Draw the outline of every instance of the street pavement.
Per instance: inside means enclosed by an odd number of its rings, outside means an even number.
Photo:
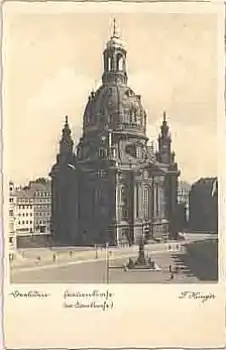
[[[152,258],[161,270],[159,271],[142,270],[124,271],[122,268],[123,263],[128,262],[128,257],[126,258],[110,259],[109,279],[108,283],[196,283],[200,282],[199,276],[195,275],[191,264],[192,258],[190,258],[191,261],[186,260],[187,266],[184,262],[184,252],[164,252],[160,253],[153,253]],[[11,270],[11,281],[14,283],[91,283],[107,283],[107,276],[106,261],[102,260],[97,260],[95,261],[88,261],[80,263],[72,262],[61,266],[56,264],[55,268],[49,267],[37,269],[23,270]],[[169,268],[170,264],[174,269],[177,265],[179,268],[179,272],[175,274],[173,280],[170,279]],[[206,266],[204,262],[201,270],[206,270]],[[133,255],[131,256],[135,258],[137,256]]]
[[[139,246],[125,247],[109,247],[109,254],[110,265],[109,274],[109,283],[193,283],[211,281],[217,281],[218,276],[217,241],[214,237],[203,237],[202,241],[196,234],[188,234],[185,241],[162,243],[153,243],[145,246],[145,254],[153,258],[156,264],[160,267],[160,271],[124,271],[121,266],[128,261],[129,257],[136,259],[138,255]],[[95,249],[94,247],[69,247],[57,248],[52,248],[26,249],[18,251],[15,258],[10,267],[11,279],[12,283],[106,283],[106,249],[102,248]],[[168,265],[179,266],[179,273],[174,275],[174,280],[169,280]]]
[[[93,247],[68,247],[56,248],[54,247],[50,249],[49,248],[29,249],[20,250],[14,255],[14,259],[11,263],[11,269],[19,269],[36,267],[52,265],[59,264],[65,264],[66,262],[77,261],[84,261],[97,259],[105,259],[106,253],[105,248],[100,248],[96,249]],[[167,243],[153,243],[145,246],[145,251],[151,253],[154,251],[157,252],[161,252],[169,250],[169,247],[173,251],[180,249],[181,245],[176,242]],[[127,257],[133,254],[137,254],[139,249],[136,245],[129,247],[110,247],[109,249],[111,253],[111,258],[116,257],[114,258],[123,257]]]

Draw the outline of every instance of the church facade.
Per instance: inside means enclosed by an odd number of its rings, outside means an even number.
[[[136,94],[127,84],[126,55],[126,49],[114,27],[113,35],[107,43],[103,56],[104,69],[102,77],[102,85],[94,92],[90,93],[83,117],[83,132],[75,151],[67,116],[63,128],[57,160],[50,173],[52,186],[52,207],[51,230],[55,240],[61,244],[88,245],[107,243],[111,245],[132,244],[138,242],[144,233],[147,239],[164,237],[169,234],[172,238],[176,238],[177,232],[176,222],[178,178],[180,174],[175,158],[175,154],[171,150],[171,139],[165,113],[164,112],[158,143],[158,149],[155,153],[153,146],[148,145],[149,140],[146,133],[147,115],[141,103],[141,96]]]

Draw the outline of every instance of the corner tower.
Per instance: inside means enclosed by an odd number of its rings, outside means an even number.
[[[169,127],[166,120],[166,113],[164,110],[163,115],[163,121],[161,127],[161,132],[158,138],[159,154],[160,162],[164,163],[169,164],[171,159],[171,136],[169,131]]]
[[[166,113],[164,110],[163,115],[163,119],[162,123],[160,127],[161,132],[158,138],[158,151],[156,155],[158,161],[167,167],[168,173],[165,179],[165,196],[166,200],[165,202],[166,216],[168,220],[169,224],[169,233],[171,237],[175,239],[177,238],[178,224],[178,208],[177,204],[178,182],[178,178],[180,174],[178,167],[178,165],[175,160],[175,152],[171,148],[172,139],[171,138],[170,129],[166,119]]]
[[[56,163],[52,168],[50,173],[51,181],[52,202],[51,219],[51,231],[55,243],[61,245],[74,243],[76,241],[77,227],[77,188],[76,157],[73,151],[73,146],[74,144],[71,135],[71,130],[68,122],[68,118],[66,115],[61,139],[59,143],[59,152],[57,155]]]

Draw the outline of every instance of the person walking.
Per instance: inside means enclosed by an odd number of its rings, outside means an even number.
[[[123,264],[123,269],[125,272],[128,271],[128,268],[126,263]]]
[[[177,274],[179,271],[179,267],[177,265],[175,268],[175,273]]]

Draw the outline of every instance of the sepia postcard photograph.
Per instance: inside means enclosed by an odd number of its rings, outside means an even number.
[[[9,238],[10,248],[9,257],[12,283],[198,283],[218,280],[218,200],[217,155],[217,47],[217,17],[210,14],[152,14],[136,13],[110,14],[71,13],[60,15],[18,15],[8,20],[9,29],[6,33],[5,88],[7,92],[6,105],[9,122],[9,170]]]
[[[167,285],[178,288],[176,309],[170,312],[180,314],[178,301],[186,299],[186,305],[193,315],[189,327],[216,312],[217,324],[205,326],[209,329],[208,344],[222,345],[223,335],[223,317],[219,310],[223,310],[223,299],[213,292],[221,279],[221,222],[219,192],[223,175],[219,173],[220,145],[219,131],[224,112],[222,74],[224,48],[223,7],[219,4],[201,4],[185,6],[146,4],[39,3],[6,2],[3,9],[3,114],[4,214],[5,274],[12,301],[11,310],[18,310],[14,304],[26,298],[26,312],[38,312],[38,323],[42,315],[37,309],[41,298],[46,306],[49,293],[44,291],[50,286],[59,290],[65,285],[63,309],[80,309],[81,320],[86,324],[84,309],[98,309],[98,305],[77,301],[85,296],[77,294],[82,287],[95,298],[102,298],[98,291],[105,287],[105,301],[101,308],[115,308],[106,299],[113,298],[112,288],[125,288],[120,302],[121,308],[126,295],[134,297],[136,288],[142,288],[144,295],[152,290],[156,298],[160,284],[159,296],[174,293]],[[20,344],[31,344],[21,339],[18,331],[14,329],[14,336]],[[204,330],[194,337],[192,345],[198,345]],[[7,313],[7,329],[16,324]],[[197,319],[195,323],[194,299],[196,303]],[[25,318],[25,310],[23,316],[16,316],[18,322]],[[197,298],[203,310],[197,309]],[[58,309],[52,315],[61,315]],[[42,341],[50,337],[46,335],[38,343]]]

